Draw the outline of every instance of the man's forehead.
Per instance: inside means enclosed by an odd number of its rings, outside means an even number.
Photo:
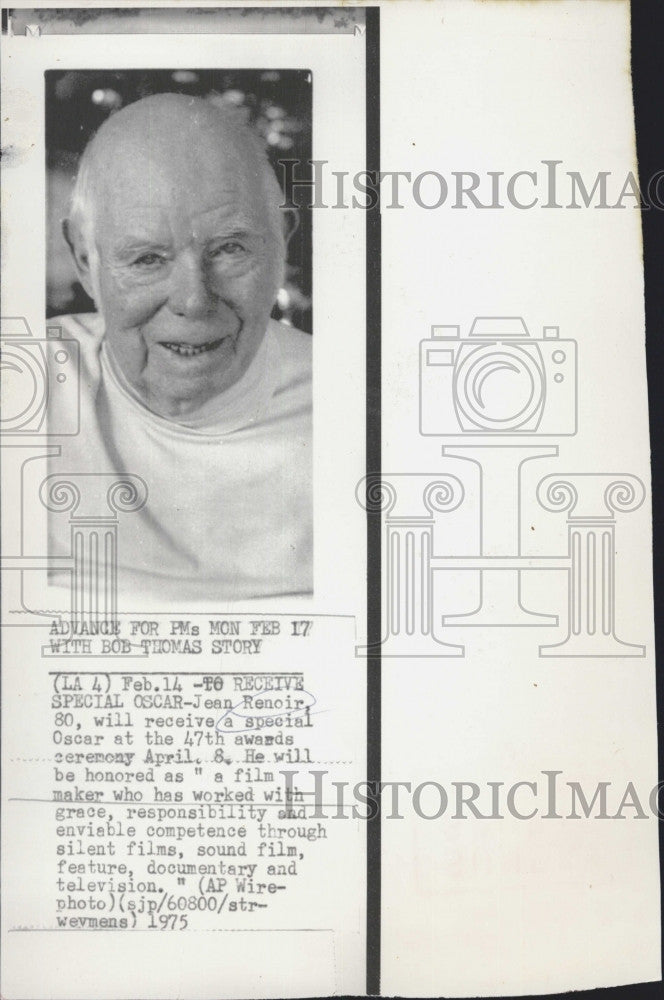
[[[142,229],[156,229],[160,228],[168,230],[185,225],[195,231],[212,229],[218,224],[232,222],[243,223],[248,226],[254,225],[264,219],[264,213],[256,211],[257,204],[237,198],[233,192],[225,197],[221,196],[212,204],[204,206],[194,204],[190,205],[183,199],[165,204],[126,201],[121,204],[107,205],[102,215],[111,227]]]
[[[226,191],[221,194],[214,204],[189,206],[183,199],[167,204],[125,202],[121,205],[108,206],[102,216],[104,232],[113,237],[148,237],[164,239],[177,238],[206,238],[222,232],[259,231],[265,228],[265,214],[257,213],[255,204],[238,199],[234,191]]]
[[[103,173],[96,191],[96,212],[98,217],[125,219],[133,213],[145,218],[168,220],[203,218],[215,212],[223,214],[237,209],[253,215],[266,210],[265,193],[259,177],[245,169],[217,169],[200,161],[194,162],[186,169],[173,162],[165,165],[147,160],[142,162],[134,162],[128,170],[116,169]]]

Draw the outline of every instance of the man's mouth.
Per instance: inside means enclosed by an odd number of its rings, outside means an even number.
[[[219,347],[227,338],[225,337],[211,341],[198,345],[194,345],[183,342],[160,342],[160,346],[165,348],[174,353],[184,357],[191,357],[212,351]]]

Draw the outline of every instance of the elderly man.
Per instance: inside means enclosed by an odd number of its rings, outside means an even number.
[[[283,279],[289,215],[280,209],[281,191],[256,135],[235,117],[205,100],[162,93],[133,103],[106,120],[83,153],[65,232],[82,283],[97,305],[98,313],[59,318],[63,334],[80,342],[80,435],[59,441],[62,453],[52,464],[53,473],[135,473],[145,480],[150,495],[144,508],[121,521],[119,544],[119,589],[151,593],[167,601],[221,601],[305,594],[312,592],[311,391],[311,337],[269,317]],[[56,514],[50,517],[50,553],[69,554],[70,542],[66,518]],[[51,413],[56,430],[63,415]],[[52,405],[70,405],[56,397]]]

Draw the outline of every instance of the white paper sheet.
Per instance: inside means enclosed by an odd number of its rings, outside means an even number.
[[[316,3],[216,7],[201,0],[199,14],[179,4],[140,4],[121,17],[97,4],[72,4],[67,18],[30,16],[24,3],[12,9],[2,39],[3,339],[2,994],[14,998],[191,998],[362,995],[368,986],[386,996],[491,996],[546,993],[657,980],[661,977],[655,677],[651,567],[650,482],[642,270],[627,3],[382,0],[369,28],[363,4],[329,8]],[[57,123],[47,119],[45,73],[61,73],[73,89],[92,70],[175,74],[249,71],[310,73],[313,188],[311,274],[313,329],[313,595],[179,601],[117,582],[116,606],[80,609],[67,587],[50,585],[45,480],[57,441],[39,423],[42,385],[27,393],[25,378],[54,378],[40,351],[58,320],[45,319],[55,277],[72,274],[53,222],[57,200],[46,164]],[[380,244],[382,385],[380,469],[371,465],[376,416],[367,401],[365,355],[376,260],[375,189],[381,193]],[[82,537],[103,530],[123,536],[134,493],[107,510],[51,511]],[[376,511],[381,512],[382,643],[366,650],[377,593],[367,589],[368,561],[376,567]],[[383,788],[379,866],[376,820],[367,821],[362,796],[380,745]],[[67,624],[110,619],[119,629],[67,647]],[[382,180],[366,178],[377,123]],[[376,703],[380,670],[381,726],[366,708]],[[76,547],[62,565],[77,581]],[[371,69],[379,42],[380,78]]]

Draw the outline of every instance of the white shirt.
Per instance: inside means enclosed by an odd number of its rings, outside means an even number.
[[[118,587],[170,601],[231,601],[278,596],[311,594],[313,587],[312,556],[312,437],[311,336],[271,319],[259,350],[243,377],[215,400],[195,426],[187,426],[156,416],[141,403],[105,349],[103,321],[96,313],[55,318],[64,338],[74,338],[80,344],[80,433],[54,438],[62,454],[50,461],[49,473],[134,473],[147,483],[148,499],[141,511],[119,514],[118,543]],[[49,555],[71,556],[70,524],[67,513],[49,513]],[[76,405],[75,394],[54,394],[49,403],[49,433],[71,423],[72,414],[58,411]]]

